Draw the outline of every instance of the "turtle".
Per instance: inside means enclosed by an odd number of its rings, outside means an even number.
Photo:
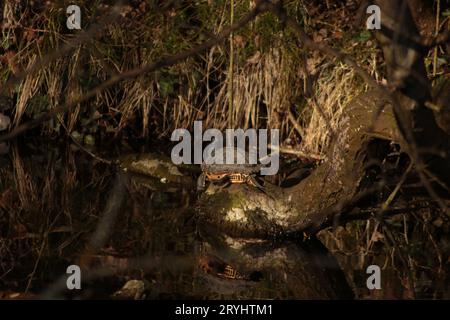
[[[205,189],[207,180],[212,183],[221,185],[225,187],[231,184],[246,184],[257,188],[263,191],[263,187],[258,180],[258,176],[262,167],[260,164],[254,164],[248,163],[249,156],[248,153],[237,148],[235,150],[235,160],[237,159],[237,155],[241,153],[246,161],[242,164],[237,163],[231,164],[218,163],[214,163],[211,158],[207,158],[201,165],[202,172],[197,181],[197,190],[200,191]],[[231,147],[227,147],[218,150],[217,153],[225,156],[227,148]]]

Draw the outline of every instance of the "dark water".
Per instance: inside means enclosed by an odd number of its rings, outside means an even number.
[[[170,190],[159,190],[142,178],[127,174],[100,160],[115,158],[112,152],[95,152],[97,158],[73,145],[42,142],[12,145],[9,153],[0,158],[0,292],[28,292],[50,298],[62,297],[73,298],[108,298],[131,278],[147,282],[146,297],[154,299],[189,298],[297,298],[334,299],[351,297],[352,293],[345,280],[344,273],[352,286],[364,284],[360,271],[354,273],[352,264],[345,266],[345,259],[339,259],[340,265],[346,267],[343,273],[336,260],[318,240],[312,239],[306,243],[254,241],[245,242],[232,239],[212,228],[203,226],[197,221],[194,208],[197,196],[191,188],[180,187]],[[83,290],[68,291],[65,283],[67,267],[73,264],[81,266]],[[223,275],[228,264],[237,274],[232,277]],[[368,297],[382,298],[390,296],[372,296]],[[397,285],[396,276],[391,284]]]

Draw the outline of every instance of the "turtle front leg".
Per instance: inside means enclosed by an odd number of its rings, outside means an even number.
[[[247,184],[249,184],[257,188],[262,191],[264,191],[264,187],[259,183],[255,177],[256,176],[249,175],[247,178]]]
[[[227,176],[215,182],[214,185],[218,186],[221,190],[222,189],[226,188],[232,184],[232,183],[229,177]]]
[[[250,174],[247,179],[247,184],[249,184],[255,187],[264,194],[266,195],[275,201],[276,201],[274,197],[270,194],[267,191],[266,193],[266,188],[264,188],[264,186],[259,183],[255,176],[251,176]]]

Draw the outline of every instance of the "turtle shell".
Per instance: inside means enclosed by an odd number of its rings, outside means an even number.
[[[201,166],[202,171],[206,172],[215,173],[244,173],[249,174],[256,173],[260,171],[261,165],[255,163],[251,163],[250,160],[257,161],[257,158],[253,159],[250,159],[250,154],[243,149],[239,148],[224,147],[211,152],[211,154],[205,158]],[[230,150],[231,148],[234,153],[234,159],[233,163],[227,163],[226,155],[228,150]]]

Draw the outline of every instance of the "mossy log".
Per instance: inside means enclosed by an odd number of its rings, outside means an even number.
[[[367,142],[374,138],[392,140],[402,145],[403,141],[397,128],[391,106],[387,104],[385,99],[375,92],[368,92],[357,97],[347,106],[327,152],[327,159],[312,172],[309,176],[293,187],[285,188],[266,184],[265,192],[243,185],[233,185],[229,188],[219,189],[214,186],[210,186],[200,199],[197,208],[199,218],[203,221],[218,226],[229,234],[234,236],[262,238],[283,236],[296,226],[308,226],[315,218],[316,214],[354,197],[359,190],[361,182],[365,175],[366,151]],[[374,115],[380,110],[378,117]],[[321,221],[325,225],[328,221]],[[301,228],[296,231],[302,232]]]

